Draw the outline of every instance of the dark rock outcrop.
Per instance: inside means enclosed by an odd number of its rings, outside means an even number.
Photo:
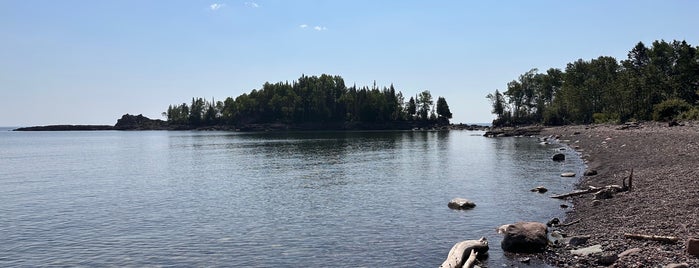
[[[170,129],[169,125],[166,121],[150,119],[140,114],[136,115],[125,114],[118,120],[114,127],[115,130],[166,130]]]
[[[501,246],[504,251],[516,253],[534,253],[543,252],[548,244],[547,233],[547,228],[545,224],[537,222],[520,222],[512,224],[504,225],[498,228],[498,233],[504,234],[504,237]]]

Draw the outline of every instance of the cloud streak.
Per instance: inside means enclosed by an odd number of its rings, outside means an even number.
[[[209,6],[209,10],[216,11],[224,7],[226,5],[224,4],[218,3],[214,3]]]
[[[260,7],[258,3],[254,2],[245,2],[245,4],[244,2],[245,6],[252,8],[258,8]]]
[[[327,29],[327,27],[323,26],[315,26],[311,27],[307,24],[302,24],[298,26],[300,27],[298,28],[305,29],[312,29],[316,31],[326,31]]]

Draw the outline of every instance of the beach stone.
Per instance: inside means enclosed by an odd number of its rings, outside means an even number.
[[[561,153],[557,153],[552,156],[552,160],[558,162],[564,161],[565,159],[565,155]]]
[[[634,255],[641,252],[642,250],[639,248],[633,248],[626,250],[618,255],[619,258],[621,258],[628,255]]]
[[[585,256],[596,253],[600,253],[603,252],[602,247],[602,246],[598,244],[599,245],[594,245],[589,247],[573,250],[570,251],[570,253],[574,255]]]
[[[669,264],[663,267],[666,268],[689,268],[689,264],[687,263],[677,263],[673,264]]]
[[[567,173],[563,173],[559,176],[564,177],[575,177],[576,175],[575,173],[571,172],[565,172]]]
[[[501,247],[504,251],[516,253],[535,253],[544,251],[548,243],[547,234],[547,228],[545,224],[537,222],[516,222],[518,223],[504,225],[498,228],[498,233],[505,235],[501,243]]]
[[[699,257],[699,238],[692,238],[688,239],[686,244],[687,252],[690,256],[691,255]]]
[[[588,235],[584,235],[586,236],[575,236],[570,238],[568,242],[568,244],[575,247],[583,245],[590,239],[590,236]]]
[[[475,203],[467,199],[463,198],[454,198],[448,203],[448,207],[452,209],[470,209],[475,207],[476,205]]]

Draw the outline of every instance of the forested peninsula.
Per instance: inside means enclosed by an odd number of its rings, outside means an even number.
[[[442,129],[448,127],[452,114],[445,98],[439,96],[435,102],[430,91],[424,90],[406,100],[403,94],[392,86],[380,88],[375,84],[370,88],[366,86],[359,88],[355,85],[347,87],[342,77],[323,74],[319,76],[309,76],[303,75],[296,81],[290,82],[266,83],[260,89],[256,89],[235,98],[229,97],[222,101],[193,98],[190,103],[171,105],[162,114],[167,121],[126,114],[113,126],[84,126],[62,125],[21,128],[16,130],[25,131],[97,130],[224,130],[249,131],[290,130],[397,130],[420,129]],[[476,126],[459,125],[460,129],[469,129]]]
[[[256,89],[235,98],[229,97],[222,101],[208,100],[201,98],[193,98],[189,104],[170,105],[164,114],[169,125],[178,129],[199,129],[204,128],[248,130],[270,130],[285,129],[308,130],[403,129],[439,127],[449,125],[452,114],[445,98],[437,97],[436,105],[429,90],[423,91],[406,101],[404,95],[392,85],[380,89],[376,86],[359,88],[355,85],[347,87],[342,77],[324,74],[320,76],[302,76],[296,81],[290,82],[265,83],[260,90]]]
[[[699,120],[699,60],[698,47],[693,47],[685,41],[677,41],[667,42],[662,40],[653,42],[650,48],[640,42],[629,51],[627,59],[621,61],[609,56],[603,56],[590,60],[578,60],[567,64],[565,70],[550,68],[544,73],[539,73],[537,69],[532,69],[507,84],[506,91],[497,90],[486,96],[492,103],[492,111],[497,117],[493,122],[493,126],[512,126],[537,124],[556,125],[600,123],[620,123],[652,120],[661,121],[684,120]]]

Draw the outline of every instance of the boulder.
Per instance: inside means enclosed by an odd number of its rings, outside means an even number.
[[[504,235],[501,245],[501,247],[504,251],[516,253],[534,253],[543,252],[548,244],[547,233],[547,228],[545,224],[537,222],[520,222],[512,224],[504,225],[498,228],[498,232]]]
[[[552,156],[552,160],[554,161],[561,162],[559,161],[564,161],[565,159],[565,155],[561,153],[557,153]]]
[[[691,255],[699,257],[699,238],[689,238],[687,241],[686,245],[687,251],[688,254]]]
[[[476,205],[475,203],[467,199],[463,198],[454,198],[448,203],[448,207],[452,209],[470,209],[475,207]]]

